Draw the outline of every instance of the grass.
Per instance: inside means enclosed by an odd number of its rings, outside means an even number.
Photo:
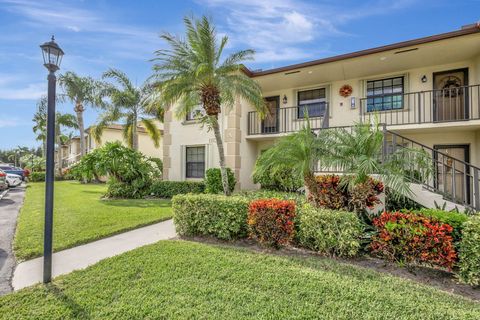
[[[214,319],[480,319],[480,304],[464,298],[396,277],[329,259],[281,256],[184,241],[162,241],[103,261],[84,270],[57,278],[50,286],[38,285],[0,298],[0,319]]]
[[[100,200],[106,189],[106,185],[90,184],[82,184],[71,181],[55,182],[54,215],[54,237],[53,242],[54,252],[79,245],[138,227],[164,220],[171,217],[171,205],[169,200]],[[23,260],[42,255],[43,245],[44,210],[44,183],[30,183],[27,189],[25,201],[20,213],[14,244],[14,249],[17,259]]]

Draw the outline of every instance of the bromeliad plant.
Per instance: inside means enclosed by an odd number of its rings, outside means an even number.
[[[161,36],[169,44],[170,49],[156,51],[153,79],[155,83],[155,91],[151,98],[151,103],[163,109],[171,105],[176,105],[176,116],[183,118],[200,104],[206,115],[198,119],[214,133],[219,155],[219,163],[221,172],[223,191],[226,195],[230,194],[226,169],[224,147],[218,119],[219,114],[226,109],[230,109],[239,99],[243,99],[256,110],[264,114],[265,104],[259,84],[243,73],[243,62],[253,59],[254,50],[245,50],[234,53],[223,59],[223,51],[228,41],[228,37],[224,36],[219,40],[215,28],[206,16],[199,19],[185,17],[184,22],[186,29],[186,35],[185,39],[166,33]]]

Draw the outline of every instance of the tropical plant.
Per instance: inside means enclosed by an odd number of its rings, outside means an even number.
[[[218,116],[223,108],[232,108],[238,97],[242,98],[263,114],[265,109],[265,104],[259,84],[243,73],[243,61],[253,59],[254,50],[245,50],[234,53],[222,60],[224,49],[228,41],[228,37],[224,36],[219,40],[216,30],[210,19],[204,16],[200,19],[185,17],[184,22],[186,29],[186,35],[185,39],[166,33],[161,36],[171,48],[156,51],[153,79],[155,90],[150,101],[161,107],[176,105],[176,117],[184,117],[200,104],[206,113],[200,120],[210,130],[214,132],[219,155],[219,160],[224,194],[229,195],[230,193],[226,168],[224,148],[218,120]]]
[[[418,180],[423,181],[432,175],[432,159],[424,150],[405,147],[398,148],[394,151],[384,154],[384,133],[378,122],[372,125],[368,124],[357,124],[350,128],[334,128],[321,131],[322,140],[326,145],[326,151],[321,158],[321,167],[334,168],[338,171],[347,173],[342,181],[346,185],[351,188],[357,185],[366,183],[371,175],[378,175],[386,187],[395,191],[394,196],[407,197],[411,196],[410,183]],[[412,177],[412,167],[416,173]]]
[[[314,203],[320,203],[316,199],[319,194],[318,185],[315,176],[315,169],[320,158],[329,150],[325,150],[326,145],[323,141],[323,136],[318,136],[312,132],[308,121],[306,121],[306,125],[299,131],[291,134],[278,140],[275,145],[268,149],[257,160],[253,175],[264,175],[273,170],[284,168],[285,166],[289,167],[293,178],[298,179],[302,179],[309,193],[314,199]]]
[[[90,77],[82,77],[73,72],[69,71],[64,74],[59,76],[59,84],[63,89],[64,93],[64,97],[74,104],[74,111],[76,115],[78,125],[80,141],[81,155],[83,157],[86,151],[86,144],[83,114],[85,110],[85,104],[95,105],[96,99],[96,92],[102,84]]]
[[[92,128],[91,132],[95,140],[99,143],[104,129],[108,126],[119,121],[123,122],[123,136],[128,146],[134,150],[138,150],[138,125],[141,123],[153,141],[155,146],[158,147],[160,139],[160,132],[153,118],[163,121],[162,114],[154,104],[149,103],[147,98],[151,93],[151,87],[148,83],[144,83],[141,87],[135,87],[126,74],[119,70],[114,69],[110,69],[103,74],[103,78],[113,80],[117,85],[109,83],[105,83],[97,96],[97,103],[102,110],[99,120]]]
[[[42,97],[37,103],[37,110],[34,115],[32,121],[34,122],[33,131],[36,135],[36,140],[42,142],[42,153],[45,158],[46,154],[46,139],[47,135],[46,131],[47,123],[47,101],[46,97]]]

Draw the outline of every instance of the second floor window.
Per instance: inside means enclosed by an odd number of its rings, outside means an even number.
[[[404,79],[404,78],[403,76],[399,77],[377,80],[367,81],[367,112],[380,111],[395,110],[403,108]]]
[[[197,106],[193,108],[193,110],[186,115],[186,121],[195,120],[205,115],[205,111],[203,107],[201,105],[197,105]]]
[[[307,113],[309,118],[315,117],[319,117],[323,116],[325,112],[326,102],[326,90],[327,89],[323,88],[316,89],[303,91],[298,91],[298,118],[304,118]]]
[[[194,147],[186,147],[186,178],[204,178],[205,170],[205,146],[196,146]]]

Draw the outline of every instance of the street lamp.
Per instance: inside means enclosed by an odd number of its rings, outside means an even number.
[[[45,180],[46,184],[45,191],[45,215],[44,238],[44,259],[43,282],[47,283],[51,281],[52,267],[52,245],[53,223],[53,207],[54,185],[54,170],[55,128],[55,113],[56,91],[56,78],[55,73],[59,68],[64,52],[54,41],[54,36],[52,36],[51,41],[45,43],[40,46],[43,55],[44,65],[49,70],[48,81],[48,96],[47,119],[46,159],[46,175]]]

